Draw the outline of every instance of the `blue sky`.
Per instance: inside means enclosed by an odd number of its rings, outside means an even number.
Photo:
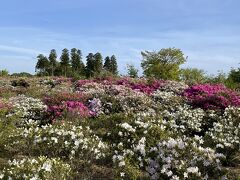
[[[220,70],[227,72],[233,67],[240,67],[240,13],[239,9],[240,5],[240,0],[227,0],[225,1],[215,0],[104,0],[6,0],[0,0],[0,69],[8,69],[11,73],[25,71],[33,73],[36,62],[36,56],[40,53],[47,55],[51,48],[55,48],[60,56],[61,49],[75,47],[82,50],[84,57],[90,52],[100,52],[105,56],[115,54],[118,59],[119,69],[121,73],[126,73],[126,64],[133,64],[140,68],[141,57],[140,52],[144,50],[159,50],[163,48],[173,47],[180,48],[188,58],[188,60],[184,67],[195,67],[203,69],[210,74],[213,74]]]

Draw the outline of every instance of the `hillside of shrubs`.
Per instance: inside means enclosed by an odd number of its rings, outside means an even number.
[[[240,94],[222,84],[201,83],[187,84],[183,82],[170,80],[162,80],[151,78],[133,78],[127,77],[109,78],[77,79],[62,77],[27,77],[23,78],[9,77],[1,77],[0,83],[0,179],[26,179],[30,180],[41,179],[155,179],[240,179]]]

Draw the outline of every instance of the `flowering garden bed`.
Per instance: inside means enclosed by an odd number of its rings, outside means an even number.
[[[237,179],[240,175],[239,171],[240,161],[240,95],[222,85],[205,84],[189,86],[181,82],[156,80],[123,78],[119,79],[102,79],[73,81],[65,78],[29,78],[24,80],[30,85],[26,87],[12,86],[11,82],[17,79],[0,79],[0,160],[0,179],[119,179]]]

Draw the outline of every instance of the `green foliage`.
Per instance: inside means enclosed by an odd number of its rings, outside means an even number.
[[[29,73],[25,72],[21,72],[19,73],[15,73],[11,74],[11,76],[16,77],[33,77],[33,75]]]
[[[240,83],[240,68],[236,69],[231,69],[230,74],[229,72],[229,77],[227,78],[231,79],[234,83]]]
[[[9,72],[5,69],[0,71],[0,76],[9,76]]]
[[[71,65],[73,72],[74,70],[74,76],[75,74],[78,75],[84,75],[84,71],[85,67],[84,63],[82,61],[82,55],[81,50],[74,48],[72,48],[71,51]]]
[[[103,67],[106,71],[110,71],[111,67],[111,61],[109,56],[108,55],[105,59],[104,66]]]
[[[110,59],[110,72],[116,75],[118,74],[118,70],[116,69],[118,69],[116,57],[113,55],[112,55]]]
[[[94,68],[93,68],[95,75],[97,75],[102,71],[103,65],[102,61],[102,57],[101,53],[97,52],[99,53],[96,53],[94,56]]]
[[[39,54],[37,57],[37,63],[35,69],[36,67],[36,71],[38,71],[38,74],[41,75],[48,75],[48,72],[47,71],[49,67],[49,62],[47,57],[42,54]]]
[[[117,75],[118,74],[118,70],[116,69],[118,69],[116,57],[113,55],[111,57],[107,56],[105,59],[104,65],[103,68],[107,71],[108,71],[114,75]]]
[[[184,55],[180,49],[172,48],[168,48],[166,49],[161,49],[160,51],[156,52],[152,52],[146,51],[141,53],[143,57],[143,59],[141,65],[142,66],[144,75],[148,77],[154,77],[158,79],[164,79],[177,80],[179,79],[180,71],[179,66],[185,62],[186,62],[186,57],[185,59]]]
[[[135,65],[127,65],[127,71],[128,75],[132,78],[137,78],[138,76],[138,69],[133,66]]]
[[[89,77],[93,77],[94,73],[94,64],[95,62],[93,53],[89,53],[87,57],[85,58],[87,58],[86,61],[86,75],[89,79]]]
[[[49,60],[50,72],[52,76],[54,76],[54,72],[56,68],[58,62],[57,61],[57,54],[55,49],[52,49],[50,52],[49,56]]]
[[[203,70],[195,68],[188,68],[184,69],[181,69],[180,79],[186,83],[189,84],[204,83],[206,81],[205,72]]]
[[[63,72],[65,76],[67,76],[67,72],[68,72],[70,65],[70,61],[68,48],[67,50],[66,48],[62,50],[62,54],[60,58],[61,61],[60,61],[62,72]]]
[[[30,84],[24,79],[21,79],[17,80],[13,80],[11,81],[11,85],[15,87],[19,86],[20,87],[25,87],[26,88],[30,86]]]

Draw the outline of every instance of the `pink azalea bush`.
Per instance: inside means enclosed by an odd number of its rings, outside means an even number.
[[[151,82],[148,82],[144,79],[135,80],[130,78],[123,78],[119,80],[115,80],[110,78],[106,78],[104,79],[86,80],[80,80],[76,82],[76,88],[77,90],[81,90],[82,87],[87,84],[93,84],[95,83],[103,85],[122,85],[126,87],[130,88],[133,90],[142,92],[146,94],[151,94],[158,89],[163,85],[165,81],[161,80],[155,80]]]
[[[65,113],[66,114],[76,116],[83,117],[83,118],[92,116],[94,113],[89,110],[87,106],[85,106],[82,102],[76,101],[67,101],[63,102],[61,103],[63,104],[50,106],[48,108],[49,115],[50,114],[52,120],[54,121],[58,118],[63,117]]]
[[[90,115],[90,111],[89,111],[88,107],[85,106],[82,102],[70,101],[66,101],[65,103],[64,101],[63,107],[68,111],[66,112],[70,112],[70,113],[78,115],[82,117],[88,117]]]
[[[143,81],[141,82],[131,82],[130,80],[126,79],[120,79],[122,80],[117,81],[117,85],[123,85],[132,89],[138,91],[142,92],[146,94],[151,94],[158,89],[163,85],[164,81],[160,80],[156,80],[152,82],[148,83]]]
[[[198,84],[200,85],[195,85],[190,87],[185,90],[183,94],[186,98],[189,103],[194,107],[198,107],[207,110],[207,109],[220,110],[224,110],[226,107],[231,106],[240,106],[240,95],[236,92],[225,87],[224,85],[220,84],[215,85],[207,84]]]

